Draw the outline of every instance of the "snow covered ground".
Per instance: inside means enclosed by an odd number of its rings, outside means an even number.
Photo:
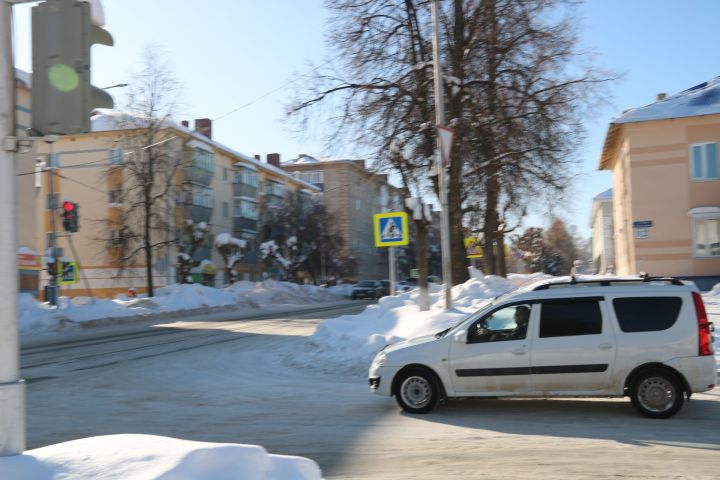
[[[113,319],[121,321],[130,317],[142,318],[150,315],[213,307],[225,307],[239,309],[255,310],[272,305],[304,305],[336,301],[348,296],[346,285],[328,288],[267,280],[259,283],[241,281],[223,289],[212,288],[197,284],[177,284],[158,289],[155,296],[151,298],[129,298],[122,296],[114,300],[83,297],[61,297],[59,309],[39,302],[29,294],[19,294],[19,313],[20,331],[23,336],[47,332],[58,331],[83,325],[90,326],[95,321],[101,320],[103,324],[112,323]]]
[[[128,434],[93,437],[63,443],[28,451],[19,456],[0,458],[0,479],[49,480],[66,478],[89,479],[167,479],[188,480],[195,479],[232,480],[238,479],[253,480],[312,480],[321,478],[321,470],[315,462],[306,458],[268,454],[261,446],[196,442],[149,435]]]

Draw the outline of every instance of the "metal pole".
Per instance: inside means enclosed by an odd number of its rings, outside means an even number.
[[[58,268],[57,245],[56,239],[57,233],[56,223],[57,205],[54,188],[54,170],[53,143],[49,140],[48,168],[48,172],[50,196],[50,202],[49,200],[51,223],[50,247],[50,254],[53,260],[55,267],[51,274],[48,289],[48,298],[46,300],[52,305],[57,305],[58,299],[58,287],[57,278]]]
[[[452,299],[451,295],[452,283],[452,277],[450,243],[449,212],[445,166],[443,164],[440,136],[437,134],[437,145],[436,164],[437,168],[441,208],[441,245],[443,278],[445,289],[445,308],[448,310],[452,308]],[[444,125],[444,92],[442,80],[439,42],[438,11],[438,0],[432,0],[432,13],[433,33],[432,42],[433,50],[436,121],[436,125]]]
[[[395,247],[388,247],[389,260],[390,282],[390,290],[389,294],[394,296],[396,289],[396,274]]]
[[[26,448],[25,425],[25,382],[19,378],[19,339],[17,309],[16,223],[16,211],[15,184],[16,180],[15,135],[16,131],[15,112],[16,105],[15,90],[15,80],[12,43],[12,8],[10,4],[0,0],[0,142],[0,206],[0,257],[0,338],[0,456],[20,455]]]

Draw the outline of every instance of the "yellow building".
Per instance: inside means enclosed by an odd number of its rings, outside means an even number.
[[[55,141],[26,142],[18,157],[18,246],[44,253],[50,244],[53,229],[57,233],[56,246],[62,249],[62,255],[80,263],[80,283],[62,286],[61,295],[88,295],[110,297],[134,287],[139,294],[145,291],[147,274],[143,252],[128,262],[120,262],[128,250],[120,219],[129,211],[122,193],[131,187],[123,159],[140,153],[128,139],[144,129],[121,127],[123,114],[107,112],[93,117],[93,132],[85,134],[57,136]],[[156,250],[152,263],[153,284],[155,288],[177,282],[176,262],[180,232],[186,219],[209,224],[210,236],[194,253],[194,260],[210,260],[214,265],[216,285],[223,285],[223,261],[212,244],[215,236],[225,232],[248,241],[249,249],[238,268],[241,279],[256,279],[260,276],[261,263],[253,250],[260,230],[259,219],[265,202],[279,202],[286,189],[319,192],[317,187],[294,178],[280,169],[238,152],[212,140],[212,125],[209,119],[198,119],[191,130],[187,122],[163,128],[159,137],[164,141],[165,153],[179,160],[180,168],[169,176],[170,194],[157,200],[161,205],[163,231],[153,231],[153,243],[167,243]],[[17,83],[18,135],[21,139],[30,123],[30,79],[19,76]],[[80,230],[72,234],[64,232],[58,207],[65,199],[79,204]],[[46,286],[49,276],[42,271],[40,285]],[[54,198],[50,195],[51,177],[53,181]],[[50,207],[56,205],[54,223]],[[52,172],[42,167],[56,167]]]
[[[670,275],[695,278],[698,282],[712,283],[720,277],[720,161],[717,154],[720,141],[720,76],[672,96],[658,95],[655,102],[644,107],[628,110],[610,124],[601,155],[599,169],[613,171],[613,199],[614,247],[617,274],[630,274],[643,271],[653,275]]]

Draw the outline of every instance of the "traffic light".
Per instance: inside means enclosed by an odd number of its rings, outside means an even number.
[[[62,214],[63,218],[62,222],[64,230],[68,232],[77,232],[79,229],[79,223],[78,204],[70,201],[63,201],[63,210]]]
[[[90,85],[90,46],[96,43],[112,46],[113,42],[112,36],[98,25],[103,23],[100,2],[92,2],[97,11],[91,11],[91,4],[83,0],[48,0],[32,8],[32,36],[33,64],[32,87],[32,127],[46,134],[67,134],[84,133],[90,131],[90,118],[93,108],[112,108],[114,104],[111,96],[104,91]]]

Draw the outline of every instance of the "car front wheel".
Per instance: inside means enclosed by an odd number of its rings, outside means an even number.
[[[631,400],[635,408],[643,415],[650,418],[669,418],[679,411],[682,406],[684,401],[682,388],[677,378],[673,375],[661,370],[653,370],[640,374],[633,384],[630,394]]]
[[[396,399],[401,408],[408,413],[420,414],[429,412],[435,407],[438,402],[440,396],[439,387],[436,379],[433,374],[428,371],[421,369],[412,369],[404,373],[397,386]]]

